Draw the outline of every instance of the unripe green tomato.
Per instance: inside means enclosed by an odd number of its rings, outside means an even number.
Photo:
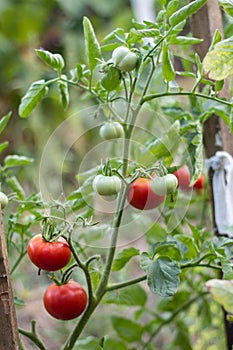
[[[115,66],[124,72],[128,72],[134,69],[135,69],[137,62],[138,58],[136,54],[128,49],[127,47],[123,46],[119,46],[113,51],[112,56],[112,60]]]
[[[151,183],[151,189],[157,194],[163,196],[161,195],[173,194],[176,189],[178,185],[178,181],[175,175],[171,174],[167,174],[167,175],[160,177],[155,177]]]
[[[1,207],[2,209],[7,206],[8,202],[8,197],[2,192],[0,192],[0,201]]]
[[[108,70],[104,73],[104,75],[101,80],[101,84],[104,88],[106,90],[110,92],[111,91],[116,90],[116,89],[119,85],[121,81],[121,74],[120,70],[113,66],[109,66]]]
[[[110,123],[106,123],[101,126],[100,129],[99,133],[102,139],[107,140],[119,138],[123,137],[124,133],[124,129],[122,125],[118,122],[112,122]]]
[[[111,196],[116,194],[121,191],[122,185],[121,179],[117,176],[116,175],[108,176],[103,175],[99,174],[94,179],[93,183],[93,187],[94,191],[103,196]]]

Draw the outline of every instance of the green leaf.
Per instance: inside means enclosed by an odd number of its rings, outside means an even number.
[[[122,269],[128,262],[132,257],[139,255],[139,250],[135,248],[131,247],[125,249],[120,252],[115,260],[114,260],[112,268],[113,271],[117,271]]]
[[[19,115],[24,118],[28,117],[29,115],[34,109],[37,105],[39,101],[41,101],[48,91],[48,88],[44,80],[38,80],[40,81],[33,82],[26,93],[22,99],[20,104],[19,107]]]
[[[167,233],[166,229],[159,224],[160,223],[154,223],[146,233],[146,240],[149,245],[152,245],[160,241],[165,241],[167,237]]]
[[[3,150],[7,148],[9,144],[9,143],[10,142],[6,141],[2,143],[0,143],[0,153],[4,151]]]
[[[154,260],[153,259],[149,265],[148,264],[147,271],[148,285],[150,289],[153,293],[157,294],[163,297],[170,296],[174,295],[176,292],[180,281],[179,279],[180,269],[176,262],[172,261],[169,257],[162,256]]]
[[[233,313],[233,281],[231,280],[222,280],[214,279],[207,281],[206,284],[205,284],[213,299],[224,307],[225,310],[230,313]]]
[[[195,244],[193,237],[190,237],[186,235],[182,234],[180,234],[176,235],[176,237],[179,241],[183,243],[186,248],[187,246],[187,249],[185,253],[184,252],[184,257],[187,259],[192,259],[196,257],[197,257],[198,251],[198,250]]]
[[[9,112],[9,113],[3,116],[0,120],[0,133],[2,133],[2,132],[5,128],[12,114],[12,112]]]
[[[168,4],[166,9],[167,13],[168,18],[169,17],[174,13],[177,8],[179,4],[179,0],[170,0]]]
[[[203,41],[202,39],[192,37],[182,36],[171,36],[169,39],[169,44],[178,45],[194,45],[199,43]]]
[[[169,20],[169,23],[172,25],[170,26],[175,26],[179,23],[180,23],[188,17],[199,10],[207,1],[208,0],[196,0],[191,2],[185,6],[179,9],[175,12],[172,15]]]
[[[168,50],[168,46],[166,42],[164,40],[163,44],[163,48],[162,53],[163,54],[162,59],[162,70],[165,81],[169,82],[170,81],[174,80],[175,76],[175,71],[173,67],[170,55],[170,51]]]
[[[147,294],[143,288],[139,285],[134,285],[121,289],[108,292],[104,300],[106,303],[113,304],[123,305],[132,306],[144,306],[147,300]]]
[[[229,38],[217,43],[212,50],[208,52],[203,61],[203,66],[204,70],[208,72],[208,74],[211,79],[220,80],[224,79],[233,74],[233,38],[231,37]]]
[[[220,259],[222,268],[223,275],[223,279],[228,280],[233,280],[233,274],[232,263],[230,259],[224,257]]]
[[[40,49],[36,49],[38,50],[35,50],[37,54],[40,59],[51,67],[59,72],[61,72],[65,64],[64,65],[64,60],[62,56],[60,54],[56,53],[54,54],[46,50]]]
[[[84,17],[83,22],[84,35],[85,41],[85,45],[86,53],[91,71],[93,71],[96,66],[98,62],[98,59],[101,59],[101,49],[96,37],[93,27],[90,21],[87,17]]]
[[[116,349],[117,350],[128,350],[127,346],[122,342],[116,340],[112,338],[109,338],[105,339],[104,343],[103,350],[112,350]]]
[[[25,198],[25,194],[24,190],[18,180],[15,176],[14,176],[7,178],[7,182],[8,184],[11,188],[16,194],[19,200],[23,200]]]
[[[60,100],[62,105],[64,109],[66,109],[69,103],[69,96],[68,83],[65,81],[59,81],[58,83],[58,87],[60,95]],[[66,75],[62,75],[62,78],[67,79]]]
[[[132,342],[139,341],[141,340],[143,329],[139,324],[135,322],[125,318],[114,316],[111,319],[114,328],[120,337],[130,343]]]
[[[14,296],[14,304],[17,306],[24,306],[27,304],[24,302],[25,301],[21,299],[16,296]]]
[[[233,1],[231,0],[218,0],[220,6],[222,6],[225,12],[229,14],[229,15],[233,17]]]
[[[132,30],[131,28],[130,34],[132,34],[138,37],[139,38],[152,38],[157,37],[161,34],[160,33],[159,29],[155,28],[143,29],[138,30],[134,28]]]
[[[75,344],[74,350],[103,350],[102,346],[100,344],[101,339],[97,339],[91,336],[90,336],[83,339],[77,340]]]
[[[24,156],[12,155],[8,155],[4,160],[4,167],[7,168],[18,166],[22,166],[30,164],[34,161],[32,158],[29,158]]]

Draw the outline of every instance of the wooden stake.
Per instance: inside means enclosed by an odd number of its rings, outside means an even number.
[[[191,17],[191,30],[194,37],[198,37],[203,39],[202,43],[195,45],[195,49],[202,60],[205,57],[215,32],[217,28],[223,36],[223,28],[221,11],[217,0],[208,0],[205,6],[204,6],[196,13]],[[219,150],[227,152],[233,156],[233,136],[229,131],[228,127],[220,117],[213,115],[204,123],[204,141],[206,156],[208,159]],[[226,313],[223,309],[224,315],[225,330],[228,350],[232,350],[233,342],[233,324],[229,322],[226,317]],[[219,97],[224,97],[229,100],[231,96],[227,81],[219,94]],[[213,195],[212,194],[212,209],[213,223],[215,234],[218,236],[217,226],[215,220]],[[213,194],[212,187],[212,170],[210,173],[210,183],[211,191]],[[222,278],[221,274],[219,277]]]
[[[19,337],[15,309],[10,277],[8,258],[3,225],[1,207],[0,210],[0,350],[19,350]]]

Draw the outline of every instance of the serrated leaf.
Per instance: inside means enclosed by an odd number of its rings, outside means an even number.
[[[97,39],[92,25],[90,21],[87,17],[84,17],[83,21],[83,25],[85,42],[85,46],[86,54],[87,56],[90,69],[91,69],[92,72],[96,66],[98,62],[98,59],[101,59],[101,49]]]
[[[73,349],[74,350],[100,350],[104,349],[100,346],[100,339],[95,338],[91,336],[90,336],[83,339],[77,340]]]
[[[54,54],[49,51],[41,49],[36,49],[38,50],[35,50],[39,58],[44,62],[54,69],[60,72],[61,72],[65,64],[64,61],[63,57],[60,54],[56,53]]]
[[[22,166],[30,164],[34,161],[32,158],[29,158],[24,156],[12,155],[8,155],[4,160],[4,167],[7,168],[19,166]]]
[[[166,229],[159,224],[160,223],[154,223],[146,233],[146,240],[148,244],[152,245],[156,243],[157,242],[165,241],[167,237],[167,233]]]
[[[223,279],[226,280],[233,280],[233,274],[232,263],[230,259],[224,257],[220,259],[222,268],[223,275]]]
[[[147,300],[147,295],[144,289],[139,285],[134,285],[132,286],[126,287],[122,289],[111,291],[107,294],[104,300],[104,302],[111,304],[125,305],[130,306],[144,306]]]
[[[41,101],[48,91],[48,88],[44,80],[38,80],[40,81],[33,82],[24,96],[21,100],[21,102],[19,106],[19,116],[25,118],[29,116],[29,115],[37,105],[39,101]]]
[[[112,323],[114,328],[120,337],[130,343],[133,342],[141,340],[143,329],[139,324],[131,320],[121,317],[113,316],[112,319]]]
[[[214,279],[207,281],[206,284],[205,284],[213,299],[224,307],[225,310],[230,313],[233,313],[233,281],[231,280],[222,280]]]
[[[162,60],[162,70],[165,81],[169,82],[173,80],[174,80],[175,76],[175,70],[174,70],[170,55],[170,51],[169,51],[167,43],[164,40],[163,44],[162,55],[163,53]]]
[[[233,17],[233,0],[218,0],[220,6],[222,6],[225,12],[229,14],[229,15]]]
[[[58,84],[58,88],[60,96],[60,100],[62,105],[64,109],[66,109],[69,103],[69,96],[68,83],[65,81],[59,81]],[[62,75],[62,78],[66,79],[68,78],[64,75]]]
[[[151,261],[151,262],[148,266],[147,272],[148,286],[152,292],[163,297],[170,296],[174,295],[176,292],[180,281],[179,277],[180,269],[176,262],[171,260],[169,257],[160,257],[155,260]]]
[[[233,38],[231,37],[229,38],[217,43],[212,50],[208,52],[203,61],[203,67],[206,72],[208,72],[208,74],[211,79],[220,80],[224,79],[233,74]]]
[[[186,235],[179,234],[175,236],[179,241],[183,243],[186,248],[187,246],[187,249],[185,253],[184,252],[184,257],[187,259],[192,259],[196,257],[197,257],[198,251],[198,250],[195,244],[193,237],[190,237]]]
[[[5,128],[12,114],[11,110],[9,113],[3,116],[0,120],[0,133],[2,133],[2,132]]]
[[[129,248],[123,249],[118,255],[116,259],[114,260],[112,268],[113,271],[117,271],[122,269],[129,261],[132,257],[139,255],[139,250],[135,248],[131,247]]]
[[[191,2],[185,6],[181,8],[172,14],[172,15],[169,19],[169,24],[170,22],[171,26],[175,26],[180,23],[188,17],[199,10],[207,1],[208,0],[196,0]]]

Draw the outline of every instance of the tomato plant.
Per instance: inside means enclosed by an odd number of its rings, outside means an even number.
[[[65,284],[60,285],[54,284],[50,285],[46,290],[43,298],[44,306],[48,313],[52,316],[58,319],[65,320],[70,320],[75,318],[81,315],[85,309],[87,304],[87,296],[85,291],[83,287],[78,283],[74,281],[70,281]]]
[[[157,207],[162,203],[164,202],[165,198],[165,196],[156,194],[151,188],[151,184],[152,180],[147,178],[138,178],[131,184],[128,190],[127,197],[127,199],[131,206],[141,210],[149,210]]]
[[[191,349],[197,337],[193,325],[197,323],[195,317],[200,321],[200,329],[211,323],[219,309],[214,313],[205,288],[205,280],[220,273],[224,279],[233,279],[232,251],[233,239],[222,232],[216,237],[209,224],[208,210],[200,211],[210,205],[203,196],[182,196],[178,190],[176,196],[172,196],[177,187],[189,192],[194,181],[198,179],[193,188],[200,188],[203,184],[202,172],[204,168],[203,124],[214,112],[232,130],[232,101],[221,97],[223,81],[231,69],[228,45],[232,46],[231,40],[224,42],[217,30],[213,39],[206,60],[193,52],[193,46],[202,40],[183,30],[187,19],[201,9],[207,0],[185,1],[161,1],[156,2],[158,10],[156,21],[133,22],[133,27],[126,31],[121,28],[115,29],[99,42],[91,22],[86,16],[83,20],[85,54],[83,63],[77,62],[68,75],[65,60],[61,54],[41,49],[36,50],[37,56],[51,68],[51,74],[42,74],[44,78],[32,83],[19,105],[19,115],[24,118],[28,117],[48,93],[56,85],[62,105],[66,110],[72,102],[69,98],[70,89],[75,86],[77,94],[83,96],[78,101],[82,106],[91,104],[91,113],[77,114],[89,130],[96,131],[96,125],[101,125],[99,133],[104,140],[121,137],[121,142],[101,142],[101,152],[96,152],[99,134],[89,140],[94,152],[94,159],[90,159],[92,153],[82,148],[83,153],[84,171],[70,165],[73,190],[58,199],[53,198],[51,202],[42,201],[45,207],[50,209],[48,217],[56,223],[56,229],[67,237],[67,250],[71,249],[73,263],[50,275],[55,281],[58,275],[62,281],[50,288],[57,293],[55,298],[49,287],[44,299],[46,308],[55,318],[70,319],[74,316],[59,313],[64,312],[61,290],[70,291],[71,282],[65,283],[70,278],[74,279],[76,267],[81,272],[87,289],[88,300],[84,297],[81,310],[82,315],[65,339],[62,350],[70,350],[81,345],[89,349],[104,348],[117,349],[117,342],[122,349],[139,347],[144,350],[157,347],[156,336],[163,327],[169,327],[169,346]],[[9,237],[15,237],[15,230],[22,239],[18,262],[25,254],[24,242],[31,234],[30,228],[32,221],[44,224],[45,214],[38,211],[38,198],[28,198],[12,180],[11,187],[16,194],[19,205],[18,215],[10,217]],[[65,152],[57,152],[57,141],[61,138],[61,133],[55,131],[55,146],[51,153],[51,141],[44,147],[40,171],[48,184],[58,185],[55,177],[49,175],[56,168],[63,179],[63,157],[79,139],[80,133],[75,140],[74,123],[67,123],[62,125],[62,135],[66,135]],[[110,317],[112,338],[105,337],[107,330],[98,327],[93,338],[79,339],[90,318],[100,316],[94,313],[100,303],[116,304]],[[109,211],[96,194],[103,196],[117,195],[114,209]],[[192,176],[187,166],[182,167],[173,174],[167,174],[172,165],[185,161],[193,168]],[[157,168],[164,169],[164,177],[150,178]],[[127,265],[132,259],[139,276],[134,276]],[[16,163],[12,157],[4,162],[4,170]],[[179,77],[191,79],[192,88],[183,84]],[[56,153],[55,162],[62,157],[62,162],[53,166],[48,160],[53,160],[54,149]],[[138,230],[142,238],[142,245],[134,244]],[[46,297],[52,295],[50,300],[57,300],[51,311]],[[146,298],[149,292],[159,295],[161,299]],[[124,207],[127,202],[133,207],[139,209],[140,213]],[[42,242],[48,249],[58,242]],[[58,206],[61,215],[52,215],[54,207]],[[175,59],[181,62],[182,71],[176,69]],[[33,216],[33,220],[21,217],[28,212]],[[106,158],[108,162],[100,175],[100,168]],[[208,323],[202,322],[204,313],[209,316]],[[107,209],[101,216],[98,205]],[[211,54],[219,58],[209,63]],[[129,307],[137,307],[136,312],[129,312]],[[175,201],[165,200],[169,193]],[[127,238],[133,245],[125,247]],[[127,305],[127,314],[120,313]],[[209,68],[207,77],[205,71],[205,65]],[[140,282],[147,282],[146,289]],[[219,61],[223,63],[219,72]],[[102,124],[106,120],[115,122]],[[32,329],[31,338],[35,337]],[[155,208],[159,210],[146,211]]]
[[[38,234],[29,240],[27,248],[28,255],[31,261],[40,269],[51,271],[56,271],[61,269],[67,265],[71,257],[71,251],[69,246],[67,242],[63,237],[59,237],[56,241],[46,241],[41,234]]]

